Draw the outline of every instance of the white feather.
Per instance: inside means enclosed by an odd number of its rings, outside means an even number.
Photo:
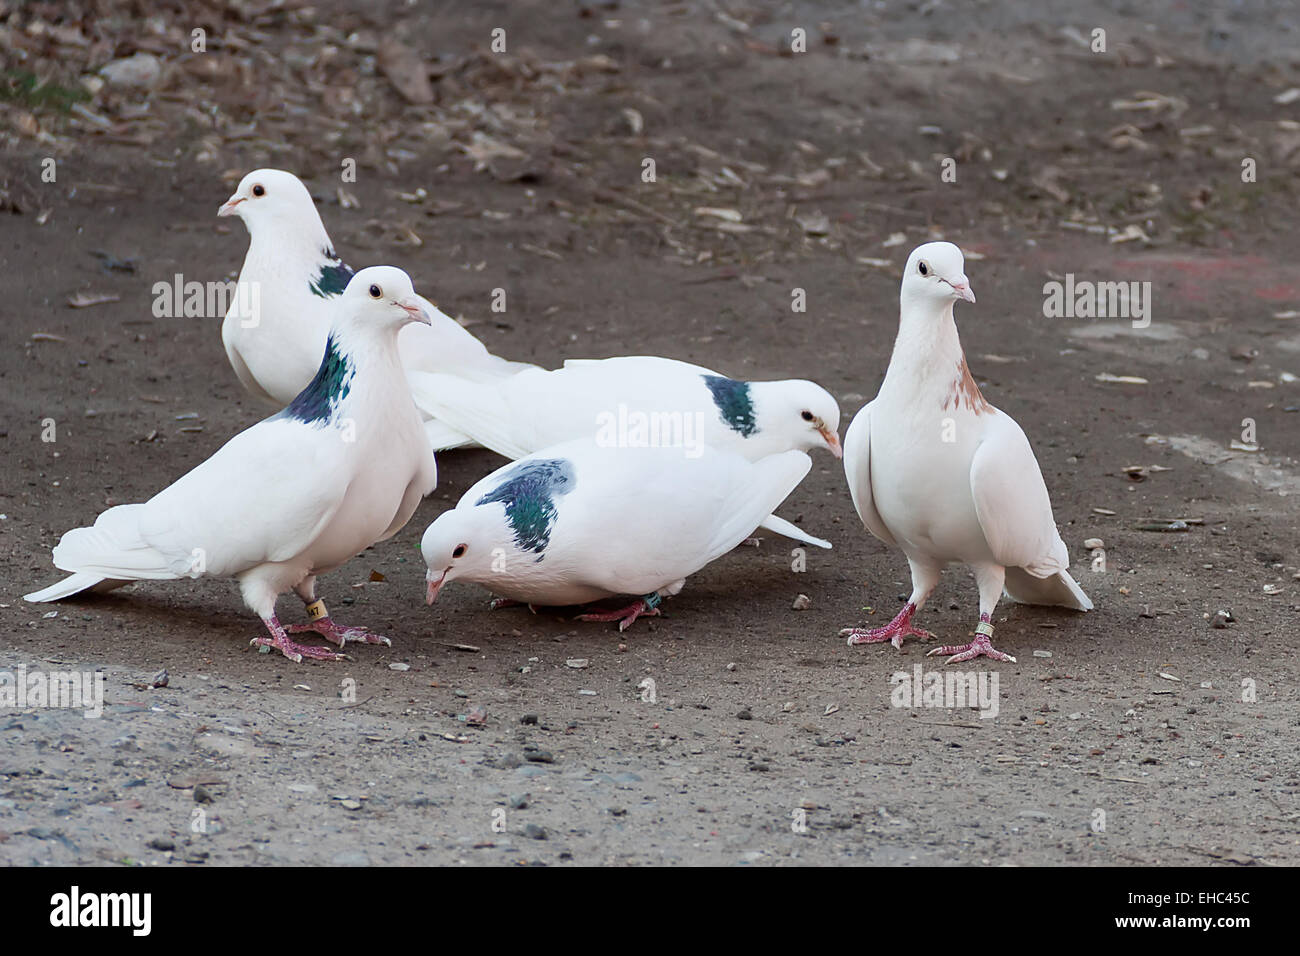
[[[239,576],[247,604],[265,620],[272,612],[276,595],[315,575],[330,570],[402,526],[436,482],[436,467],[397,361],[396,337],[402,313],[396,306],[376,304],[367,311],[340,312],[332,333],[351,370],[346,386],[332,396],[328,414],[306,421],[287,413],[269,418],[234,436],[212,456],[144,503],[115,506],[99,516],[92,527],[69,530],[54,550],[54,565],[73,574],[65,581],[27,596],[30,601],[58,600],[105,581],[159,580],[205,576]],[[397,269],[366,270],[398,291],[406,277]]]
[[[1057,530],[1046,485],[1028,439],[1013,418],[986,402],[969,374],[954,323],[953,300],[962,296],[972,299],[959,251],[949,243],[928,243],[911,253],[902,284],[899,332],[885,379],[876,398],[861,409],[845,435],[845,474],[855,507],[868,532],[907,555],[913,574],[912,604],[921,607],[946,563],[961,562],[974,568],[981,593],[981,611],[990,614],[1003,587],[1014,600],[1091,610],[1092,603],[1068,574],[1069,553]]]
[[[809,409],[830,433],[838,430],[839,409],[833,398],[813,382],[796,381],[747,383],[753,423],[736,424],[725,419],[705,377],[725,378],[699,365],[654,356],[630,356],[596,360],[570,359],[558,370],[531,369],[493,382],[467,382],[461,376],[409,374],[414,400],[426,415],[445,424],[453,435],[462,435],[508,458],[519,459],[537,450],[582,437],[594,437],[611,445],[634,433],[638,414],[645,423],[645,440],[651,444],[675,444],[688,448],[707,445],[754,460],[791,449],[809,450],[826,445],[817,423],[805,420],[800,413]],[[765,528],[820,548],[831,545],[774,516]]]
[[[251,238],[235,292],[222,326],[222,342],[238,379],[251,394],[278,408],[287,405],[311,379],[323,355],[327,334],[339,303],[339,294],[328,295],[312,289],[322,270],[339,264],[327,258],[334,248],[308,190],[293,174],[279,170],[258,170],[247,175],[232,199],[243,197],[231,210],[245,221]],[[432,320],[432,325],[410,325],[401,331],[397,344],[403,367],[412,372],[442,372],[467,381],[493,381],[536,366],[504,360],[492,354],[473,334],[420,296]],[[261,185],[265,193],[254,197],[251,188]],[[462,442],[434,447],[454,447]]]
[[[741,543],[804,477],[812,464],[805,452],[789,451],[752,462],[733,454],[708,448],[694,460],[671,448],[612,449],[600,447],[590,437],[553,446],[497,470],[471,487],[453,510],[442,514],[424,533],[424,557],[436,574],[451,566],[446,579],[476,581],[502,596],[537,604],[566,605],[618,595],[670,594],[679,582]],[[541,547],[529,548],[534,538],[522,538],[510,521],[500,488],[535,462],[552,462],[551,468],[564,470],[565,478],[548,492],[553,514]],[[455,558],[452,548],[467,543],[463,556]]]

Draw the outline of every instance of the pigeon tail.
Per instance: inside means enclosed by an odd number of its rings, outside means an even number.
[[[760,527],[794,540],[826,549],[831,549],[833,545],[828,541],[812,536],[790,522],[775,515],[771,514],[760,523]]]
[[[442,422],[431,418],[423,423],[426,436],[433,451],[437,452],[462,447],[476,445],[474,441],[455,429]]]
[[[1035,577],[1022,568],[1007,567],[1004,588],[1008,597],[1014,601],[1025,604],[1063,607],[1081,611],[1091,611],[1095,605],[1067,571],[1061,571],[1044,578]]]
[[[452,375],[420,372],[408,370],[407,377],[413,398],[422,415],[441,422],[448,428],[495,452],[513,460],[528,456],[533,449],[522,447],[514,437],[512,409],[498,390],[492,386],[470,382]]]
[[[24,600],[33,603],[44,603],[56,601],[93,589],[98,592],[104,592],[124,585],[130,582],[105,578],[97,574],[82,572],[77,572],[46,588],[24,595]]]
[[[102,578],[131,580],[154,579],[174,579],[189,572],[183,561],[179,568],[166,556],[145,541],[140,533],[140,520],[148,504],[134,503],[111,508],[100,515],[92,527],[75,528],[65,533],[53,550],[53,562],[60,570],[95,574]]]

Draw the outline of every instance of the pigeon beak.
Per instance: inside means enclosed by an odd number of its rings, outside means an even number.
[[[951,284],[954,291],[959,298],[971,303],[975,303],[976,299],[972,289],[970,288],[969,281],[964,275],[960,280]]]
[[[843,455],[843,450],[838,435],[824,426],[818,429],[819,432],[833,456],[837,459],[842,459]]]
[[[219,208],[218,217],[227,217],[235,214],[235,207],[244,201],[244,198],[237,195],[233,195]]]
[[[427,586],[426,605],[431,605],[435,602],[442,587],[445,584],[447,572],[445,571],[436,576],[431,568],[426,575]]]
[[[411,320],[428,326],[432,326],[432,319],[420,303],[410,300],[396,303],[410,315]]]

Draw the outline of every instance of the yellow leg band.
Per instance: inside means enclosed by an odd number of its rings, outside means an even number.
[[[992,623],[980,621],[975,628],[975,632],[991,638],[994,632],[994,628]]]
[[[307,606],[306,610],[310,620],[315,621],[328,616],[328,612],[324,600],[318,600]]]

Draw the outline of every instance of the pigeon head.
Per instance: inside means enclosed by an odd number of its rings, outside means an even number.
[[[901,298],[904,303],[931,304],[939,308],[947,307],[958,298],[974,304],[975,297],[964,271],[964,258],[960,249],[950,242],[931,242],[920,245],[911,253],[906,264],[901,289]]]
[[[340,301],[343,306],[340,314],[349,317],[352,323],[373,327],[397,329],[412,321],[431,326],[432,320],[420,298],[416,295],[409,277],[403,270],[389,266],[374,266],[359,270],[348,283]]]
[[[491,512],[478,508],[456,508],[442,513],[426,530],[421,541],[421,553],[428,569],[426,575],[427,588],[426,604],[434,604],[442,587],[454,578],[464,576],[485,576],[494,564],[493,550],[487,542],[491,539],[482,527],[484,521],[492,517]]]
[[[808,380],[788,380],[775,382],[751,383],[756,399],[760,430],[789,437],[788,447],[809,452],[816,448],[826,448],[837,458],[843,457],[838,433],[840,410],[838,403],[824,388]]]
[[[260,226],[276,223],[292,228],[298,226],[313,233],[324,230],[308,189],[296,175],[283,170],[264,168],[250,172],[242,179],[234,193],[219,209],[218,216],[237,216],[242,219],[251,233]]]

